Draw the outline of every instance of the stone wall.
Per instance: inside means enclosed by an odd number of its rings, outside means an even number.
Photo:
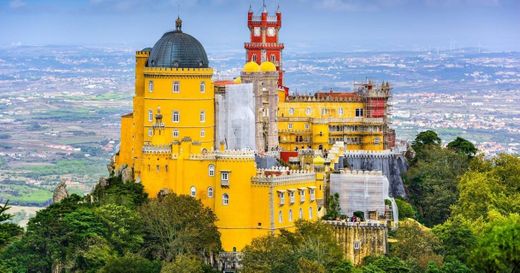
[[[387,253],[387,240],[388,234],[386,225],[381,223],[354,222],[338,221],[324,221],[328,224],[332,226],[336,238],[342,249],[346,259],[350,261],[355,265],[360,265],[365,257],[383,255]]]

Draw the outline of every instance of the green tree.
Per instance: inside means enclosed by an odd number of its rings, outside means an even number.
[[[506,217],[502,217],[487,224],[478,238],[476,247],[472,255],[471,259],[475,267],[485,272],[501,272],[512,273],[520,271],[520,242],[519,238],[520,230],[520,214],[511,214]]]
[[[298,260],[298,272],[301,273],[308,273],[312,272],[319,273],[325,273],[326,271],[324,266],[318,262],[316,261],[310,260],[303,258],[302,258]]]
[[[23,231],[18,225],[8,222],[13,216],[7,212],[10,208],[7,200],[4,205],[0,205],[0,250],[10,243],[13,239],[22,234]]]
[[[416,156],[415,154],[416,159],[422,158],[424,148],[425,149],[437,148],[440,147],[442,141],[439,137],[435,131],[429,130],[427,131],[420,132],[412,143],[412,148],[415,152]],[[412,160],[413,163],[416,160]]]
[[[202,261],[198,257],[194,256],[186,255],[181,254],[176,257],[174,262],[167,263],[161,268],[161,273],[204,273],[204,265]]]
[[[448,143],[447,147],[452,150],[458,153],[461,153],[471,158],[475,156],[478,150],[474,145],[473,143],[463,138],[459,137],[456,138],[456,139],[449,143]]]
[[[435,251],[439,246],[439,240],[432,234],[430,230],[413,220],[407,220],[400,222],[399,228],[396,232],[394,238],[397,241],[390,245],[390,254],[400,259],[407,261],[412,261],[417,264],[422,268],[426,268],[427,264],[432,261],[438,264],[442,263],[442,256],[439,256]]]
[[[459,219],[455,218],[451,218],[443,224],[435,226],[432,231],[439,240],[441,244],[438,250],[438,253],[448,259],[455,259],[464,263],[466,263],[468,258],[470,255],[476,244],[476,237],[468,225]]]
[[[398,257],[382,256],[376,257],[369,257],[365,258],[364,264],[362,272],[365,273],[403,273],[414,272],[414,266],[410,263],[400,259]]]
[[[397,205],[398,209],[399,219],[402,220],[407,218],[411,218],[416,219],[417,217],[417,212],[416,210],[411,204],[400,198],[396,198],[395,201]]]
[[[489,219],[490,212],[495,211],[503,215],[507,215],[511,213],[516,213],[520,211],[520,157],[512,155],[501,154],[490,160],[486,160],[478,157],[473,160],[472,169],[462,176],[458,185],[458,190],[460,194],[459,198],[452,208],[453,214],[469,222],[486,223]],[[478,229],[478,225],[473,224],[474,228]]]
[[[334,193],[334,194],[329,196],[327,200],[327,210],[326,215],[323,217],[328,220],[335,220],[341,216],[341,209],[339,199],[339,195],[338,193]]]
[[[290,273],[295,272],[296,265],[295,267],[296,260],[292,253],[292,247],[288,240],[284,237],[270,235],[254,239],[249,245],[244,248],[243,252],[244,254],[242,262],[243,270],[244,273]]]
[[[143,233],[143,223],[137,212],[126,207],[113,204],[109,204],[94,209],[94,211],[107,230],[106,231],[105,236],[112,246],[122,255],[127,251],[134,252],[138,251],[144,242]]]
[[[92,193],[86,198],[94,201],[96,205],[113,204],[121,205],[133,209],[143,204],[148,200],[148,196],[144,189],[143,185],[139,183],[123,183],[121,176],[114,176],[107,179],[106,185],[101,184],[97,184]]]
[[[419,219],[428,226],[432,226],[442,223],[449,218],[451,212],[450,207],[458,200],[458,185],[459,177],[468,169],[469,163],[468,158],[464,155],[456,153],[450,150],[437,147],[430,147],[423,150],[422,158],[418,159],[405,175],[405,181],[409,195],[409,199],[413,205],[417,208]]]
[[[203,259],[209,258],[210,254],[216,252],[221,249],[220,235],[215,224],[216,218],[215,214],[198,200],[186,195],[169,194],[163,198],[151,200],[139,209],[140,217],[144,223],[145,241],[144,250],[150,258],[163,260],[169,262],[173,261],[178,254],[189,254],[197,256]]]
[[[136,255],[130,254],[123,257],[114,258],[107,262],[105,266],[98,271],[98,273],[161,273],[161,264],[158,262],[153,262],[146,259]]]
[[[268,273],[272,272],[291,273],[296,273],[305,268],[313,268],[319,272],[322,268],[328,272],[335,270],[340,270],[345,267],[345,263],[342,252],[334,237],[333,232],[330,227],[322,222],[311,223],[311,222],[300,221],[296,223],[296,232],[282,231],[279,236],[268,236],[256,239],[244,249],[244,255],[243,262],[244,272],[257,272]]]

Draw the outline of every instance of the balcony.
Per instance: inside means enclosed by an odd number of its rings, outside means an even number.
[[[282,43],[245,43],[244,45],[245,49],[274,49],[272,50],[284,49],[284,44]]]

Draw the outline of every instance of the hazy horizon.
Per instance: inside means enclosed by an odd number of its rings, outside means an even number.
[[[315,52],[429,50],[444,50],[460,48],[480,48],[491,51],[520,51],[520,17],[516,14],[520,8],[520,2],[512,0],[373,0],[369,1],[353,0],[306,0],[282,1],[267,0],[269,12],[274,12],[279,4],[283,15],[283,23],[280,41],[286,44],[286,52],[293,53],[310,51]],[[153,46],[163,33],[172,29],[174,20],[179,13],[184,21],[184,31],[198,38],[209,52],[221,51],[240,52],[248,36],[246,17],[250,2],[256,14],[262,10],[262,1],[214,0],[161,0],[152,2],[140,0],[82,0],[78,1],[50,0],[2,0],[0,4],[0,22],[1,26],[0,46],[23,45],[68,45],[101,47],[112,46],[135,49]]]

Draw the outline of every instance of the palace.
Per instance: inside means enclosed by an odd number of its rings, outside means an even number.
[[[393,147],[394,135],[387,122],[387,103],[391,88],[387,82],[379,85],[369,82],[357,86],[355,92],[321,92],[308,96],[293,96],[284,84],[282,60],[284,45],[278,42],[278,34],[281,27],[282,14],[278,9],[274,16],[269,15],[265,6],[260,16],[255,16],[251,9],[248,13],[248,26],[251,32],[250,42],[245,43],[246,59],[241,74],[234,80],[216,82],[204,48],[199,41],[182,30],[182,20],[177,18],[174,30],[165,33],[154,46],[136,52],[135,81],[135,92],[132,112],[122,116],[120,149],[114,157],[116,170],[129,169],[135,181],[143,184],[145,191],[152,197],[171,192],[193,196],[215,212],[224,252],[239,252],[256,237],[276,233],[282,229],[292,230],[297,219],[315,220],[323,216],[328,173],[334,170],[342,153],[348,150],[381,151]]]

